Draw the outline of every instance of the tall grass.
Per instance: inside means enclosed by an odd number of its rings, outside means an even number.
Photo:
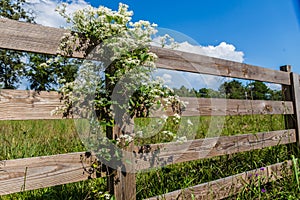
[[[291,159],[291,155],[295,155],[296,159],[300,155],[296,148],[291,148],[291,145],[279,145],[277,146],[248,152],[222,156],[190,162],[177,164],[140,173],[137,174],[137,199],[141,199],[169,192],[175,190],[192,186],[232,175],[264,166]],[[80,151],[85,151],[85,149],[76,133],[76,129],[73,120],[34,120],[30,121],[0,121],[0,140],[2,147],[0,150],[0,160],[20,158],[55,154]],[[8,195],[0,197],[2,200],[13,199],[102,199],[100,191],[105,191],[105,179],[92,180],[48,188]],[[230,135],[254,133],[284,129],[284,118],[280,115],[255,115],[251,116],[226,116],[222,130],[221,135],[225,136]],[[266,199],[273,198],[292,199],[300,193],[298,189],[296,172],[293,176],[287,176],[275,183],[271,183],[262,186],[251,185],[246,185],[244,191],[237,195],[228,199]],[[194,117],[190,118],[183,118],[180,127],[169,124],[162,125],[161,130],[178,131],[179,134],[185,135],[191,139],[208,137],[206,136],[213,117]],[[139,144],[165,142],[163,136],[159,133],[155,135],[151,135],[151,120],[147,119],[138,119],[135,121],[136,127],[136,131],[141,130],[147,136],[138,141]],[[188,120],[192,122],[194,126],[187,128]],[[276,187],[277,183],[281,187]],[[261,191],[261,187],[266,191]],[[294,169],[298,172],[299,168]]]
[[[84,151],[85,149],[78,137],[74,125],[73,120],[29,120],[27,121],[0,121],[0,141],[2,148],[0,148],[0,160],[7,160],[11,159],[31,157],[48,155],[52,155],[62,153],[74,152],[79,151]]]

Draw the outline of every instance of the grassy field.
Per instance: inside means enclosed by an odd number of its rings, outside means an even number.
[[[137,199],[141,199],[206,182],[264,166],[291,159],[291,155],[300,156],[298,151],[285,145],[279,145],[279,146],[230,155],[173,165],[159,169],[137,174]],[[84,151],[85,149],[76,133],[76,129],[72,120],[34,120],[32,121],[0,121],[0,140],[2,148],[0,150],[0,160],[30,157],[80,151]],[[101,192],[105,191],[105,177],[97,180],[92,180],[20,193],[0,197],[2,200],[13,199],[99,199],[103,198]],[[296,172],[294,176],[288,176],[276,182],[258,186],[252,185],[246,185],[243,191],[236,196],[227,199],[297,199],[300,194],[299,180]],[[230,135],[268,131],[284,129],[284,119],[282,115],[254,116],[227,116],[224,120],[221,135]],[[172,131],[177,130],[181,135],[185,135],[189,138],[202,138],[207,136],[210,124],[214,121],[211,117],[183,118],[180,126],[164,125],[163,129]],[[138,119],[136,122],[136,130],[140,130],[147,134],[151,134],[151,121],[148,119]],[[139,140],[139,144],[168,141],[161,133],[154,136],[149,136],[147,139]],[[188,120],[194,124],[192,127],[187,128]]]

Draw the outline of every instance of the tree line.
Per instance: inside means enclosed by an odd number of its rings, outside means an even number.
[[[269,88],[264,82],[258,81],[254,81],[250,83],[245,85],[241,81],[235,80],[225,82],[216,90],[208,88],[202,88],[198,90],[194,89],[195,88],[189,89],[184,86],[179,87],[181,88],[174,89],[175,93],[179,96],[186,97],[193,97],[214,98],[218,98],[241,99],[264,100],[282,100],[282,94],[281,90],[274,90]]]

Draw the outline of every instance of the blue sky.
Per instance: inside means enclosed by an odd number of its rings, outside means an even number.
[[[293,66],[293,71],[300,73],[300,31],[295,7],[296,3],[291,0],[191,0],[187,2],[182,1],[156,0],[146,1],[128,0],[124,0],[123,3],[128,4],[134,12],[134,20],[144,19],[156,23],[161,27],[178,31],[187,35],[196,41],[201,45],[217,45],[221,42],[225,42],[234,45],[237,50],[244,52],[244,62],[274,69],[278,69],[282,65],[289,64]],[[119,1],[107,0],[88,0],[94,6],[104,5],[116,9]]]
[[[300,73],[300,30],[297,16],[300,17],[299,12],[299,0],[191,0],[186,2],[174,0],[153,0],[149,1],[141,0],[124,0],[121,2],[129,5],[129,9],[134,11],[133,21],[146,20],[158,24],[159,28],[159,33],[166,32],[175,38],[181,44],[179,50],[183,50],[226,59],[278,70],[280,66],[288,64],[292,65],[294,72]],[[33,8],[37,14],[37,22],[49,26],[64,26],[64,21],[54,11],[55,7],[63,0],[26,0],[33,4]],[[70,12],[88,5],[96,7],[103,5],[116,10],[120,1],[110,0],[68,0]],[[224,80],[214,79],[210,77],[204,79],[210,84],[206,84],[199,85],[196,75],[187,75],[181,77],[191,84],[198,88],[211,85],[216,87]],[[170,84],[178,82],[174,78],[177,74],[166,72],[160,75],[167,79]]]

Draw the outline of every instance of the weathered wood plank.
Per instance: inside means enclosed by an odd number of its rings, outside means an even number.
[[[3,195],[18,192],[25,190],[30,190],[58,185],[85,180],[87,179],[87,174],[83,174],[83,168],[79,157],[85,153],[83,152],[77,152],[79,153],[64,154],[31,158],[1,161],[0,164],[0,195]],[[232,153],[239,152],[272,146],[279,144],[283,144],[297,141],[295,140],[295,130],[287,130],[285,131],[278,131],[267,133],[262,133],[255,135],[245,135],[225,137],[221,137],[218,142],[215,138],[207,139],[208,143],[203,140],[197,140],[190,143],[182,144],[160,144],[152,146],[152,150],[160,148],[159,149],[163,150],[162,154],[157,154],[160,159],[168,158],[169,160],[171,155],[174,162],[168,162],[163,164],[169,164],[194,160]],[[144,160],[148,158],[146,154],[142,154],[137,160],[137,170],[142,170],[149,167],[149,161]],[[91,160],[86,160],[85,165],[87,166],[90,164]],[[154,164],[159,167],[159,162]]]
[[[159,56],[157,63],[158,68],[170,69],[175,70],[214,75],[247,79],[263,81],[282,84],[290,85],[289,73],[259,67],[242,63],[234,62],[226,60],[190,53],[165,49],[157,47],[152,47],[151,50]],[[61,38],[68,30],[47,27],[5,19],[0,19],[0,48],[26,51],[39,53],[52,54],[56,54]],[[84,53],[76,53],[72,56],[79,58],[83,58]]]
[[[268,114],[293,114],[294,112],[293,103],[288,101],[283,102],[279,101],[242,100],[224,99],[193,98],[182,98],[182,100],[188,102],[187,108],[183,111],[182,116],[213,116],[236,115]],[[56,92],[45,92],[43,91],[39,93],[27,90],[0,90],[0,120],[17,120],[40,119],[61,119],[62,115],[51,115],[51,111],[62,105],[59,99],[60,95]],[[172,115],[173,113],[170,108],[167,110],[154,112],[150,117],[160,117],[164,114],[167,115]]]
[[[83,174],[84,170],[81,162],[80,155],[84,156],[85,152],[77,152],[79,153],[62,154],[50,156],[45,156],[39,157],[9,160],[0,161],[0,195],[3,195],[23,191],[36,189],[48,187],[80,181],[87,180],[88,174]],[[85,159],[83,162],[85,167],[88,167],[91,163],[93,158],[89,159]]]
[[[134,143],[130,143],[129,145],[122,148],[124,152],[128,153],[127,155],[125,154],[123,158],[123,164],[118,167],[116,168],[118,169],[112,170],[113,174],[108,175],[108,185],[113,185],[111,189],[110,190],[114,189],[113,190],[113,194],[114,193],[116,199],[123,200],[136,200],[136,175],[135,170],[131,168],[135,166],[128,163],[134,163],[135,159],[135,157],[129,152],[132,152],[134,148]],[[123,132],[121,128],[117,125],[115,125],[113,129],[113,134],[118,137],[123,134]]]
[[[61,119],[63,115],[51,115],[51,111],[55,110],[55,109],[63,104],[59,101],[60,95],[56,92],[47,92],[41,91],[43,92],[38,93],[34,91],[24,90],[6,90],[2,89],[4,90],[0,90],[0,120],[18,120],[41,119]]]
[[[300,147],[300,90],[299,75],[294,73],[291,73],[292,81],[292,90],[293,96],[292,94],[293,100],[295,113],[293,117],[294,123],[295,123],[294,127],[296,130],[296,135],[298,147]]]
[[[252,100],[244,100],[228,99],[206,98],[198,98],[184,97],[180,97],[181,100],[188,103],[186,107],[182,113],[182,116],[214,116],[237,115],[243,115],[264,114],[262,115],[269,114],[294,114],[293,101],[274,101]],[[154,112],[150,114],[150,117],[160,117],[163,115],[171,116],[174,114],[170,108],[166,110],[159,110]]]
[[[257,149],[262,149],[266,147],[275,146],[281,144],[285,144],[297,142],[296,141],[295,129],[289,130],[282,130],[278,131],[266,132],[254,134],[248,134],[210,138],[201,139],[184,142],[171,143],[159,144],[150,145],[142,147],[138,147],[134,150],[137,152],[141,152],[141,149],[146,149],[143,153],[137,154],[136,166],[136,170],[150,169],[150,168],[168,165],[178,163],[196,160],[218,156],[231,154],[240,152],[244,152]]]
[[[194,199],[201,200],[214,199],[212,200],[222,199],[238,193],[244,188],[247,183],[254,182],[257,176],[264,177],[260,179],[262,184],[273,181],[281,179],[283,175],[287,175],[292,174],[291,165],[292,167],[292,161],[288,161],[284,162],[275,164],[262,168],[249,171],[228,177],[205,183],[199,185],[184,189],[175,191],[159,196],[146,199],[149,200],[163,200],[161,199],[170,200],[174,200],[193,199],[192,194],[194,197]],[[255,184],[258,184],[257,180]]]
[[[255,66],[247,64],[225,60],[196,54],[178,51],[160,48],[158,47],[152,47],[151,50],[158,55],[157,67],[160,68],[175,70],[190,72],[213,75],[246,79],[262,81],[275,83],[282,84],[290,85],[290,81],[288,73]]]
[[[67,30],[43,26],[41,25],[27,23],[23,22],[19,22],[14,20],[0,18],[0,48],[16,50],[39,53],[55,55],[57,52],[60,42],[60,41],[64,34],[68,32]],[[73,57],[84,57],[79,53],[75,53]]]
[[[297,142],[298,147],[300,147],[300,102],[299,104],[300,98],[300,90],[299,75],[291,72],[291,68],[293,68],[289,65],[284,65],[286,66],[281,66],[279,70],[287,72],[290,74],[291,85],[283,85],[282,87],[282,91],[284,100],[291,101],[293,102],[294,114],[286,115],[285,116],[285,122],[286,128],[290,129],[294,129],[296,130]],[[294,147],[290,146],[288,147],[292,148]]]

